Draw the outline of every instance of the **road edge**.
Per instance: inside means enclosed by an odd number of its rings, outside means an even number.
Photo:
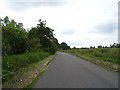
[[[23,90],[26,90],[28,87],[29,90],[33,88],[37,80],[40,79],[41,76],[45,73],[48,68],[50,64],[54,59],[57,54],[56,52],[55,54],[48,57],[45,59],[49,59],[44,65],[45,67],[41,70],[43,71],[40,71],[38,75],[35,77],[33,77],[35,78],[31,80],[31,83],[29,83],[23,87],[22,86]]]
[[[107,61],[97,60],[93,58],[87,56],[81,55],[76,54],[63,51],[62,52],[66,53],[79,57],[88,61],[95,64],[100,66],[106,69],[110,70],[114,72],[119,72],[119,66],[118,68],[119,65],[118,64],[114,64],[112,63]]]

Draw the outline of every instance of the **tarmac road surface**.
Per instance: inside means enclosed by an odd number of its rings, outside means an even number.
[[[110,71],[92,63],[80,58],[66,53],[60,52],[58,52],[56,57],[55,58],[51,63],[49,67],[45,73],[41,76],[39,80],[38,79],[35,85],[34,88],[118,88],[118,73]]]

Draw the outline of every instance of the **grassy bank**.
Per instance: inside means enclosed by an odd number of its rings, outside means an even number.
[[[2,62],[2,67],[3,65],[2,70],[2,77],[3,83],[7,81],[13,77],[17,74],[17,71],[20,71],[24,68],[29,67],[29,65],[37,62],[41,60],[42,60],[50,55],[49,53],[42,51],[38,52],[30,52],[18,55],[7,56],[3,56],[2,59],[3,59]]]
[[[20,69],[22,70],[18,70],[16,75],[12,78],[3,84],[3,88],[22,88],[26,90],[27,88],[27,90],[33,87],[36,82],[37,79],[40,78],[41,74],[42,76],[43,74],[46,70],[48,67],[50,62],[54,59],[55,55],[50,55],[49,57],[45,58],[42,60],[41,60],[38,62],[31,64],[27,67],[25,68]]]
[[[118,52],[120,49],[114,48],[92,48],[88,49],[79,49],[65,50],[63,51],[77,56],[78,56],[94,63],[102,66],[106,68],[110,69],[114,71],[118,71],[118,63],[119,57],[118,56]]]

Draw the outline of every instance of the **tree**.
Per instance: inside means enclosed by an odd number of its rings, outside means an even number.
[[[11,54],[19,54],[25,52],[26,46],[25,46],[27,38],[27,33],[25,31],[18,28],[14,27],[10,25],[3,27],[2,32],[3,36],[2,34],[3,38],[2,37],[3,41],[3,44],[4,42],[6,46],[7,45],[9,44],[11,48]]]
[[[60,45],[60,49],[65,50],[70,49],[70,46],[69,46],[64,42],[63,41]]]
[[[23,29],[23,23],[19,23],[15,26],[21,29]]]
[[[20,28],[16,27],[16,22],[13,20],[9,21],[9,18],[6,16],[4,19],[4,23],[3,21],[4,26],[2,26],[2,44],[4,45],[2,49],[3,49],[3,55],[16,54],[24,53],[26,49],[26,41],[28,38],[28,36],[27,32]]]
[[[7,16],[3,19],[4,20],[0,19],[0,24],[2,27],[2,39],[3,49],[2,47],[3,51],[3,55],[7,55],[20,54],[26,52],[24,51],[43,50],[49,52],[52,54],[56,52],[58,48],[59,43],[58,42],[57,38],[55,38],[53,32],[54,30],[46,26],[46,21],[41,21],[41,19],[39,20],[39,24],[37,24],[37,26],[30,29],[30,31],[26,31],[23,27],[23,23],[18,23],[14,21],[14,19],[11,20],[11,22]],[[3,21],[3,25],[1,24]]]
[[[90,48],[93,48],[91,45]]]
[[[120,43],[119,43],[114,47],[119,48],[120,48]]]
[[[102,45],[99,45],[98,48],[102,48]]]
[[[54,37],[53,32],[54,30],[46,26],[46,21],[41,21],[41,18],[39,21],[39,24],[37,24],[37,27],[31,28],[29,32],[29,38],[34,38],[32,37],[39,39],[40,40],[39,43],[41,44],[40,49],[42,49],[49,52],[54,53],[57,51],[58,45],[58,40]]]
[[[37,28],[45,28],[46,26],[46,21],[42,21],[41,19],[37,20],[39,21],[39,24],[37,24]]]
[[[10,23],[9,18],[7,15],[4,19],[4,24],[7,25]]]
[[[110,46],[112,48],[120,48],[120,43],[113,43],[113,46],[111,43]]]
[[[76,49],[75,45],[73,48],[74,49]]]

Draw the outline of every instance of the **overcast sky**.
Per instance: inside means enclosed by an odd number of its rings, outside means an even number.
[[[24,24],[24,28],[28,28],[35,27],[37,24],[39,19],[46,20],[47,22],[47,26],[55,30],[55,37],[58,39],[59,43],[64,42],[65,42],[72,47],[74,46],[77,47],[86,47],[102,45],[105,46],[109,46],[110,44],[117,43],[118,41],[118,1],[120,0],[18,0],[0,0],[0,17],[3,18],[6,16],[7,16],[11,19],[13,19],[18,22],[20,22]]]

